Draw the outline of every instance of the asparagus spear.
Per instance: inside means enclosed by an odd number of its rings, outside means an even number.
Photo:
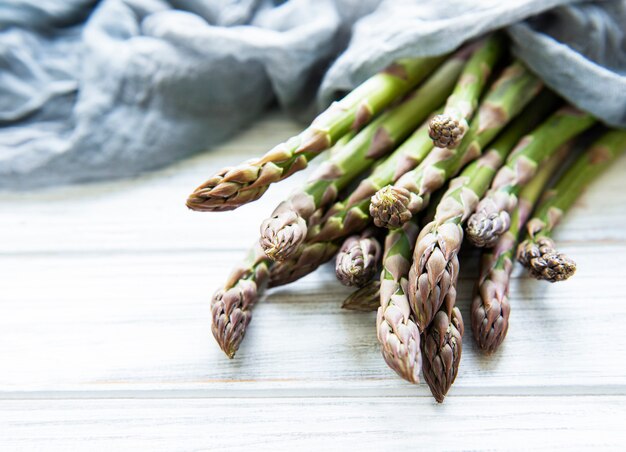
[[[306,241],[290,258],[273,266],[270,273],[270,287],[286,284],[294,281],[312,272],[320,265],[331,259],[339,245],[338,241],[351,234],[359,232],[366,228],[371,220],[368,210],[371,194],[376,188],[389,182],[393,175],[398,173],[394,153],[383,163],[375,168],[371,176],[365,179],[347,199],[332,206],[324,219],[317,225],[310,227]],[[477,138],[467,145],[470,149],[480,149],[504,126],[488,119],[488,115],[494,115],[502,103],[495,101],[506,95],[506,91],[492,96],[491,107],[481,107],[478,116],[479,122],[473,125]],[[422,160],[424,164],[429,161],[432,145],[427,135],[427,128],[422,126],[401,148],[410,143],[410,147],[415,150],[414,160]],[[535,124],[532,118],[542,118],[545,113],[554,106],[556,98],[552,93],[544,92],[528,107],[529,111],[520,122]],[[508,86],[509,77],[527,79],[526,85],[530,84],[534,89],[540,84],[519,65],[514,65],[508,69],[509,76],[503,75],[499,84]],[[512,104],[509,110],[517,115],[518,111]],[[471,138],[471,130],[466,139]],[[494,92],[500,91],[494,87]],[[498,115],[503,118],[504,113]]]
[[[345,200],[336,204],[329,210],[328,217],[322,222],[324,209],[318,209],[309,218],[309,235],[315,239],[300,246],[295,254],[284,261],[275,264],[269,259],[260,246],[255,247],[253,252],[255,256],[252,264],[240,266],[234,271],[234,275],[254,274],[257,267],[270,270],[269,287],[274,287],[292,282],[312,272],[320,265],[330,260],[338,249],[338,241],[352,233],[362,231],[370,223],[367,208],[371,194],[384,185],[396,179],[423,160],[432,147],[427,131],[427,124],[424,124],[395,151],[373,170],[371,175],[362,181],[351,195]],[[215,337],[224,351],[229,350],[226,355],[233,356],[245,333],[245,326],[250,321],[252,304],[246,302],[247,323],[231,334],[228,341]],[[224,291],[236,286],[236,279],[231,278],[232,283],[225,285]],[[338,227],[338,219],[343,223]],[[222,319],[222,324],[228,321]]]
[[[519,245],[517,252],[517,260],[528,269],[531,276],[552,282],[562,281],[572,276],[576,269],[575,263],[570,259],[556,250],[551,235],[565,213],[582,193],[586,187],[611,165],[615,159],[626,151],[626,130],[613,130],[605,133],[586,150],[562,176],[552,190],[548,191],[538,207],[532,219],[527,223],[526,227],[528,238]]]
[[[480,45],[480,47],[472,56],[465,67],[453,92],[447,101],[443,114],[435,116],[429,123],[429,135],[435,146],[443,148],[457,148],[468,129],[468,122],[471,118],[477,106],[479,98],[489,78],[494,67],[504,52],[504,44],[501,36],[493,35]]]
[[[464,325],[460,310],[454,306],[448,313],[446,310],[438,311],[431,325],[423,333],[422,342],[423,372],[424,378],[437,402],[442,403],[449,389],[457,376],[462,352],[462,338],[464,331]],[[449,295],[456,298],[455,289],[453,288]]]
[[[244,336],[252,315],[252,308],[266,286],[274,287],[294,281],[314,271],[318,266],[332,258],[339,247],[334,243],[316,243],[302,245],[296,258],[291,258],[279,263],[275,263],[269,259],[258,242],[244,262],[234,269],[226,284],[214,294],[211,304],[212,316],[212,332],[219,345],[229,358],[233,358]]]
[[[552,282],[562,281],[570,278],[576,272],[576,263],[566,255],[558,251],[554,242],[550,237],[539,237],[531,241],[527,240],[520,244],[518,248],[518,261],[528,269],[530,275],[537,279]]]
[[[316,227],[311,227],[307,240],[315,242],[331,241],[336,240],[363,229],[369,224],[370,220],[368,210],[371,196],[384,186],[395,181],[408,171],[414,168],[427,157],[433,148],[432,143],[428,136],[428,121],[421,126],[393,153],[372,171],[371,175],[363,180],[358,186],[345,200],[336,203],[331,207],[323,220]]]
[[[458,254],[463,240],[463,230],[461,226],[473,211],[498,170],[519,139],[533,127],[552,107],[555,99],[551,96],[540,96],[518,117],[513,121],[480,158],[466,167],[459,176],[450,182],[449,187],[438,204],[433,221],[429,222],[420,232],[414,251],[413,260],[408,279],[409,283],[408,292],[411,306],[421,332],[428,326],[441,306],[450,288],[455,285],[459,270]]]
[[[232,271],[225,285],[214,294],[211,302],[212,324],[212,332],[219,346],[229,358],[233,358],[245,334],[245,330],[251,319],[252,308],[266,285],[269,277],[269,261],[260,246],[256,245],[252,249],[245,260]]]
[[[430,58],[414,58],[401,60],[375,75],[356,88],[340,101],[333,104],[316,118],[308,128],[298,135],[278,145],[260,158],[223,169],[196,189],[188,198],[187,205],[190,209],[202,211],[222,211],[231,210],[260,198],[271,184],[287,178],[292,174],[305,168],[310,160],[332,145],[350,130],[359,130],[395,100],[403,96],[419,83],[444,60],[445,56]]]
[[[390,228],[399,227],[425,206],[430,195],[444,184],[446,180],[454,175],[468,162],[479,156],[484,146],[489,143],[502,128],[537,94],[541,87],[541,82],[523,67],[521,63],[515,62],[506,69],[490,89],[481,105],[477,114],[472,123],[468,132],[457,149],[435,148],[421,164],[401,177],[394,185],[378,191],[371,199],[370,212],[377,226]]]
[[[212,332],[219,345],[229,358],[233,358],[244,336],[252,315],[252,308],[266,286],[273,287],[289,283],[314,271],[318,266],[332,258],[338,247],[333,243],[318,243],[303,245],[296,258],[292,258],[279,263],[275,263],[269,259],[257,241],[245,261],[234,269],[225,285],[214,294],[211,304],[212,314]],[[319,211],[310,218],[318,220],[321,215]]]
[[[565,142],[592,126],[595,120],[592,116],[571,107],[563,107],[530,134],[520,141],[507,161],[506,165],[500,169],[493,182],[489,191],[477,206],[476,211],[469,219],[467,227],[467,237],[477,247],[492,247],[498,239],[510,227],[510,214],[517,203],[517,196],[521,188],[533,177],[539,166],[555,152]]]
[[[376,280],[372,280],[362,287],[352,293],[346,298],[342,304],[342,308],[344,309],[363,312],[376,312],[380,304],[380,281]]]
[[[472,331],[479,348],[485,352],[490,353],[494,352],[503,341],[508,331],[510,308],[508,297],[510,279],[515,251],[521,229],[528,218],[540,194],[569,149],[567,145],[550,158],[539,170],[529,183],[521,190],[518,203],[511,216],[511,226],[507,232],[500,236],[493,249],[484,251],[481,260],[481,272],[475,287],[473,299],[470,310]]]
[[[274,287],[292,282],[304,276],[313,271],[320,265],[331,259],[338,247],[340,241],[351,234],[358,233],[365,229],[371,221],[368,210],[371,195],[381,187],[395,180],[423,160],[432,149],[432,144],[428,136],[428,126],[426,122],[417,130],[395,151],[374,169],[371,175],[362,181],[352,193],[345,199],[332,205],[323,219],[319,220],[319,209],[316,221],[309,220],[307,240],[290,257],[272,266],[270,277],[270,286]]]
[[[269,287],[275,287],[287,284],[295,281],[311,273],[321,265],[331,260],[339,248],[339,242],[327,242],[313,243],[305,242],[294,255],[284,261],[276,262],[271,266],[269,280]]]
[[[427,134],[427,124],[424,124],[393,154],[375,168],[370,176],[362,181],[352,194],[342,201],[337,203],[331,207],[324,218],[319,219],[319,209],[316,221],[310,221],[308,237],[304,244],[300,246],[296,252],[286,260],[274,263],[271,268],[269,286],[274,287],[290,283],[312,272],[333,257],[343,239],[351,234],[363,231],[371,222],[368,212],[368,208],[371,194],[375,192],[377,188],[402,175],[406,168],[424,159],[433,147]]]
[[[335,179],[335,184],[327,184],[325,179],[335,171],[335,161],[341,159],[343,149],[347,147],[356,134],[352,130],[342,137],[331,149],[330,156],[311,176],[304,187],[298,189],[278,205],[270,217],[264,220],[260,229],[260,243],[266,254],[271,260],[276,261],[285,260],[295,247],[296,249],[306,237],[308,221],[314,221],[321,211],[322,207],[334,201],[343,185],[349,183],[355,177],[351,174],[338,176],[340,180]],[[373,159],[365,158],[368,167]]]
[[[381,255],[381,247],[376,235],[376,231],[372,228],[368,228],[361,234],[348,237],[344,242],[337,255],[335,268],[337,279],[344,285],[362,287],[370,281],[377,272],[379,260]]]
[[[322,164],[303,189],[296,192],[289,198],[278,206],[270,218],[266,219],[261,226],[261,244],[270,258],[274,260],[283,260],[293,253],[306,237],[308,217],[317,209],[326,206],[335,201],[337,194],[372,164],[390,151],[410,134],[437,107],[442,104],[446,97],[451,91],[463,67],[466,55],[461,53],[449,59],[420,87],[405,101],[386,112],[366,127],[328,160]]]
[[[421,365],[420,340],[420,333],[412,315],[407,294],[407,278],[410,265],[411,253],[418,230],[418,225],[412,221],[405,224],[403,228],[394,229],[388,232],[385,243],[385,253],[380,281],[380,306],[377,313],[377,336],[381,346],[382,355],[388,366],[392,369],[401,377],[412,383],[418,384]]]

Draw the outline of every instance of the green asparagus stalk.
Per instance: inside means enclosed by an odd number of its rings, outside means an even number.
[[[322,222],[311,228],[307,239],[314,242],[333,241],[364,229],[370,222],[368,210],[371,196],[384,186],[395,181],[408,171],[416,167],[426,158],[433,148],[432,143],[428,136],[428,123],[426,122],[419,128],[392,154],[373,170],[372,174],[363,180],[354,191],[344,200],[333,205],[329,210]]]
[[[271,216],[264,220],[260,229],[260,243],[266,254],[273,261],[280,261],[287,257],[287,253],[300,244],[306,236],[307,222],[312,221],[318,216],[322,208],[335,200],[340,189],[339,185],[349,184],[354,174],[337,176],[342,180],[332,179],[335,183],[328,185],[324,179],[335,167],[334,162],[341,158],[342,152],[350,143],[357,133],[350,131],[338,140],[330,150],[329,157],[313,173],[303,187],[297,189],[276,207]],[[375,161],[366,157],[365,162],[367,167]],[[318,206],[311,200],[316,199]]]
[[[268,283],[269,287],[275,287],[292,282],[312,272],[320,265],[331,259],[337,251],[341,239],[366,228],[369,223],[369,216],[367,212],[370,196],[380,187],[395,180],[423,160],[432,148],[425,123],[395,151],[373,170],[371,175],[362,181],[351,195],[345,200],[336,204],[331,208],[327,219],[323,222],[324,209],[318,209],[308,219],[309,236],[317,237],[317,241],[302,244],[294,255],[282,262],[274,263],[269,259],[260,246],[254,248],[254,264],[239,266],[233,274],[254,274],[258,268],[269,271]],[[223,350],[232,358],[245,333],[245,327],[251,317],[251,308],[253,304],[245,303],[247,323],[234,332],[230,332],[227,339],[220,339],[225,334],[215,336]],[[230,289],[236,285],[236,279],[231,278],[231,282],[224,287],[222,291]],[[331,227],[337,225],[336,218],[341,218],[344,227],[337,230]],[[350,221],[358,218],[362,213],[364,221]],[[228,319],[222,319],[222,323],[228,323]],[[244,302],[238,304],[244,307]]]
[[[435,148],[419,166],[405,174],[393,185],[380,190],[371,198],[370,213],[378,227],[398,228],[427,204],[429,196],[443,185],[447,179],[453,176],[468,162],[478,157],[482,150],[511,119],[517,115],[528,102],[536,96],[541,87],[541,82],[529,72],[518,61],[507,68],[490,89],[482,103],[476,116],[473,120],[470,128],[457,149]]]
[[[380,304],[380,280],[372,280],[362,287],[352,293],[346,298],[342,304],[342,308],[344,309],[363,312],[376,312]]]
[[[234,269],[225,285],[214,294],[211,304],[212,316],[212,332],[219,345],[229,358],[233,358],[244,336],[248,325],[252,317],[252,309],[266,286],[274,287],[294,281],[314,271],[318,266],[332,258],[339,247],[334,243],[316,243],[302,245],[296,258],[290,258],[285,261],[276,263],[269,259],[258,242],[250,251],[246,260]],[[318,211],[312,218],[319,219],[321,215]]]
[[[425,226],[420,233],[416,244],[409,276],[408,294],[412,309],[421,332],[428,326],[441,306],[449,291],[456,283],[459,270],[459,263],[457,255],[461,247],[463,239],[462,225],[473,211],[499,169],[520,138],[542,119],[554,105],[553,96],[540,96],[526,108],[524,112],[514,120],[479,159],[474,161],[463,170],[459,176],[451,181],[448,189],[439,202],[436,209],[434,219]]]
[[[377,336],[381,346],[382,355],[388,366],[396,372],[399,376],[412,383],[419,384],[419,373],[421,368],[420,333],[411,311],[407,294],[407,280],[412,250],[418,230],[418,225],[412,221],[407,223],[403,227],[389,231],[385,243],[385,253],[380,281],[380,306],[377,313]]]
[[[490,189],[484,198],[479,203],[474,214],[469,219],[467,227],[467,238],[477,247],[490,247],[494,245],[502,234],[507,231],[511,223],[510,214],[517,204],[517,196],[520,190],[534,175],[543,162],[551,156],[564,143],[593,125],[596,121],[592,116],[571,107],[564,107],[549,118],[540,126],[520,141],[507,161],[506,165],[501,168],[494,179]]]
[[[482,255],[480,275],[475,287],[473,299],[470,310],[472,331],[479,348],[486,353],[493,353],[505,339],[509,324],[510,306],[508,296],[511,272],[513,268],[513,260],[520,233],[542,191],[569,149],[569,146],[565,146],[542,165],[538,172],[526,186],[520,191],[518,203],[511,216],[511,226],[508,231],[500,236],[493,249],[485,250]]]
[[[274,287],[292,282],[308,274],[327,261],[331,259],[343,239],[352,234],[359,233],[370,224],[368,209],[370,198],[379,188],[395,180],[424,160],[433,147],[428,135],[428,125],[426,122],[416,131],[395,151],[373,170],[371,175],[362,181],[357,187],[346,199],[336,203],[329,209],[324,218],[318,221],[309,220],[307,239],[293,255],[281,262],[277,262],[271,269],[269,286]]]
[[[269,280],[269,287],[275,287],[287,284],[295,281],[315,271],[319,266],[332,259],[338,251],[340,244],[339,242],[329,242],[311,243],[305,242],[294,255],[284,261],[276,262],[271,266]]]
[[[253,307],[267,285],[271,283],[271,270],[274,262],[269,259],[258,241],[248,254],[247,258],[233,270],[225,285],[214,294],[211,304],[212,312],[212,332],[217,342],[229,358],[233,358],[245,334],[247,326],[251,320]],[[323,213],[323,209],[318,209],[309,219],[311,224],[315,224],[321,220]],[[308,259],[311,253],[303,253],[303,259]],[[331,257],[336,249],[331,249]]]
[[[269,262],[260,246],[256,245],[250,252],[245,261],[233,270],[225,285],[214,294],[211,302],[212,324],[211,328],[215,339],[220,347],[229,358],[233,358],[245,334],[246,328],[251,319],[252,308],[264,289],[269,278]]]
[[[287,178],[292,174],[305,168],[311,160],[324,150],[330,147],[351,130],[359,130],[394,101],[407,93],[418,84],[444,60],[445,56],[430,58],[414,58],[401,60],[367,80],[340,101],[333,104],[315,119],[309,127],[300,134],[276,146],[261,158],[223,169],[196,189],[188,198],[187,205],[190,209],[201,211],[222,211],[231,210],[260,198],[271,184]]]
[[[442,310],[438,312],[429,327],[425,330],[421,339],[423,363],[422,367],[424,378],[437,402],[442,403],[446,395],[457,376],[462,352],[462,338],[464,331],[464,325],[460,310],[454,306],[449,312]],[[455,288],[448,295],[456,298]]]
[[[212,309],[212,331],[219,345],[229,358],[233,358],[245,334],[246,328],[252,318],[252,308],[266,286],[273,287],[286,284],[310,273],[323,263],[330,259],[336,253],[338,246],[333,243],[311,244],[301,246],[296,257],[277,263],[273,262],[265,253],[258,241],[250,252],[246,260],[234,269],[224,287],[217,291],[213,297],[211,305]],[[314,225],[322,219],[323,209],[319,209],[309,218],[310,222]]]
[[[270,217],[264,221],[261,227],[261,244],[271,259],[281,261],[289,257],[306,238],[308,217],[316,210],[335,201],[338,193],[375,162],[390,152],[419,126],[445,99],[452,89],[464,65],[467,54],[458,54],[447,61],[405,101],[386,112],[366,127],[328,160],[321,165],[303,189],[296,192],[284,202],[280,204]],[[405,154],[399,154],[398,158]]]
[[[381,246],[376,236],[376,231],[372,228],[368,228],[361,234],[348,237],[344,242],[337,255],[335,269],[337,278],[343,285],[350,286],[362,287],[370,281],[377,272],[380,258],[382,253]]]
[[[346,201],[334,204],[320,224],[309,228],[309,234],[304,244],[288,259],[273,266],[270,272],[270,288],[292,282],[310,273],[322,264],[330,260],[340,245],[340,241],[348,235],[359,232],[366,228],[371,219],[368,213],[368,208],[372,191],[388,182],[398,167],[394,161],[395,153],[373,171],[372,175],[364,180]],[[541,119],[545,113],[555,105],[556,97],[548,92],[544,92],[529,106],[528,111],[520,122],[523,134],[529,130],[523,128],[523,124],[536,124],[535,118]],[[415,150],[414,159],[428,161],[432,145],[427,134],[427,128],[422,126],[401,148],[410,142],[411,148]],[[512,131],[508,140],[514,140],[513,144],[521,136]],[[484,125],[492,124],[483,120]],[[483,110],[483,115],[488,114]]]
[[[572,276],[576,269],[575,262],[555,249],[555,245],[551,237],[555,228],[563,216],[590,183],[594,180],[614,162],[616,158],[626,151],[626,130],[612,130],[604,134],[587,149],[562,176],[552,190],[548,192],[538,207],[532,219],[527,223],[526,227],[528,238],[519,245],[517,252],[517,260],[528,269],[531,276],[551,282],[562,281]]]
[[[487,39],[474,53],[465,67],[453,92],[447,101],[443,114],[435,116],[429,123],[429,134],[435,146],[443,148],[457,148],[468,129],[468,123],[477,107],[480,96],[495,66],[504,52],[504,43],[502,37],[496,34]]]

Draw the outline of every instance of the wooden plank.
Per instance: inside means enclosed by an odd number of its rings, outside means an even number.
[[[226,450],[230,451],[271,450],[358,450],[366,451],[401,450],[411,447],[420,450],[474,450],[481,449],[516,450],[620,450],[626,437],[622,426],[626,415],[626,397],[590,397],[458,397],[439,407],[427,398],[416,397],[255,399],[249,400],[210,399],[188,400],[137,399],[56,401],[48,400],[0,402],[0,450],[13,451],[32,450],[61,451],[84,449],[95,451],[130,450],[169,451],[182,450]]]
[[[236,359],[229,362],[214,343],[210,333],[208,298],[257,234],[257,225],[288,191],[306,178],[304,172],[270,190],[264,200],[231,213],[209,215],[188,212],[182,203],[189,190],[218,168],[255,155],[300,129],[280,115],[271,115],[238,138],[209,153],[134,180],[61,188],[20,194],[0,193],[0,363],[0,450],[70,450],[87,447],[94,450],[153,450],[224,449],[228,450],[343,449],[381,450],[415,445],[420,449],[618,449],[626,439],[621,425],[626,414],[626,332],[618,326],[626,323],[626,228],[626,215],[621,198],[626,188],[626,159],[622,159],[579,202],[558,232],[561,246],[580,264],[578,274],[567,283],[551,285],[529,280],[519,269],[515,272],[511,295],[513,307],[509,337],[495,357],[484,357],[477,352],[467,329],[461,372],[444,406],[436,406],[424,384],[417,388],[398,379],[381,360],[373,331],[374,315],[341,311],[338,303],[350,292],[336,282],[331,268],[325,268],[294,285],[270,291],[256,309],[248,334]],[[477,272],[475,254],[465,250],[459,303],[467,323],[472,284]]]
[[[274,290],[256,307],[249,332],[236,359],[229,362],[213,342],[209,325],[209,296],[229,271],[223,263],[231,253],[191,254],[131,254],[123,255],[17,256],[0,258],[3,291],[0,297],[0,362],[8,363],[0,374],[0,397],[16,397],[25,392],[75,391],[188,390],[204,396],[231,394],[246,396],[265,394],[353,395],[412,394],[417,390],[396,377],[380,359],[374,332],[374,314],[361,314],[341,310],[338,303],[350,291],[336,282],[331,268],[325,268],[297,284]],[[626,324],[626,281],[621,277],[626,263],[626,245],[578,245],[565,247],[579,262],[580,272],[567,283],[552,285],[531,280],[517,271],[513,284],[511,329],[502,350],[490,359],[476,352],[468,327],[462,368],[452,394],[538,394],[607,393],[624,394],[626,390],[626,360],[618,359],[626,350],[626,331],[610,326]],[[476,267],[466,259],[460,287],[459,305],[468,323],[468,308]],[[611,252],[611,267],[601,266],[598,262]],[[422,385],[416,393],[426,395],[428,390]]]

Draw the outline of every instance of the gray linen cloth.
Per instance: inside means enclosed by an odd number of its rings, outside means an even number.
[[[435,55],[450,51],[468,39],[505,26],[517,56],[565,98],[611,125],[626,127],[626,0],[579,2],[568,0],[299,0],[281,1],[259,0],[0,0],[0,189],[27,189],[50,185],[131,176],[203,150],[236,133],[274,102],[298,117],[305,118],[398,57],[413,55]]]

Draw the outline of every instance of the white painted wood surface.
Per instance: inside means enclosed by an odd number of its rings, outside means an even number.
[[[229,362],[212,340],[209,324],[209,296],[257,236],[259,223],[285,194],[306,177],[304,173],[272,188],[261,201],[231,213],[203,214],[187,211],[183,201],[190,190],[218,168],[255,155],[298,130],[298,125],[274,113],[226,145],[167,169],[132,180],[53,189],[32,193],[0,194],[0,450],[242,450],[344,449],[380,450],[411,446],[420,450],[455,449],[618,449],[626,439],[626,278],[626,159],[622,159],[577,204],[559,231],[559,243],[579,264],[578,274],[567,283],[551,285],[529,280],[518,268],[513,282],[511,327],[505,344],[494,357],[481,357],[467,331],[461,371],[444,405],[435,405],[425,385],[414,387],[395,377],[379,356],[371,314],[344,312],[338,306],[349,291],[336,282],[331,268],[324,268],[296,284],[271,291],[257,306],[249,331],[236,358]],[[472,281],[477,272],[475,253],[464,256],[459,304],[467,322]]]

